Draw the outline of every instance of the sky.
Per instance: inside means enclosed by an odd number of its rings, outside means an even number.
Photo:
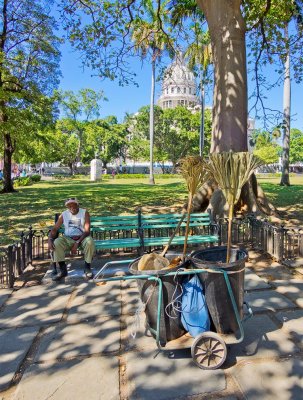
[[[101,102],[101,112],[100,119],[112,114],[116,116],[121,123],[126,113],[133,113],[137,112],[139,108],[150,103],[151,65],[147,63],[142,64],[140,60],[134,60],[132,65],[137,74],[137,81],[139,87],[132,85],[120,87],[116,81],[102,80],[96,77],[92,77],[93,71],[87,69],[83,70],[81,66],[81,61],[78,54],[71,49],[70,45],[66,43],[61,48],[62,53],[61,66],[62,76],[60,84],[60,88],[64,90],[71,90],[75,92],[83,88],[90,88],[96,90],[103,90],[108,101]],[[303,131],[303,83],[299,84],[292,83],[291,108],[292,119],[291,124],[291,128],[297,128]],[[266,105],[270,108],[283,111],[283,87],[278,87],[267,93]],[[161,88],[160,83],[157,83],[156,92],[156,100],[161,92]],[[211,106],[211,99],[212,95],[210,92],[205,102]],[[261,121],[256,121],[256,128],[262,128],[263,126]],[[268,72],[269,76],[273,72],[269,70]],[[248,84],[250,84],[250,79],[248,78]]]

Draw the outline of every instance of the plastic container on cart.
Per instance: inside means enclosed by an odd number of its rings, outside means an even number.
[[[183,280],[183,276],[163,276],[169,272],[176,272],[181,267],[185,267],[185,264],[168,270],[148,270],[138,271],[138,265],[140,257],[129,265],[129,270],[132,275],[148,275],[161,277],[162,283],[163,298],[162,297],[159,339],[162,344],[181,337],[185,332],[181,322],[181,313],[177,311],[170,306],[165,310],[168,304],[174,299],[181,294],[181,284]],[[156,333],[158,309],[158,284],[154,281],[150,281],[147,279],[136,279],[141,300],[146,306],[145,310],[147,326],[150,330],[151,334],[156,338]],[[166,258],[170,258],[169,254]]]
[[[207,272],[198,274],[204,287],[207,306],[216,331],[218,334],[236,333],[239,327],[235,314],[224,276],[222,273],[216,271],[215,269],[218,268],[227,272],[229,280],[239,314],[241,320],[243,316],[244,288],[245,261],[247,261],[248,255],[246,250],[236,247],[232,247],[231,252],[230,262],[226,263],[227,246],[215,246],[206,249],[194,251],[189,258],[195,268],[205,268]]]

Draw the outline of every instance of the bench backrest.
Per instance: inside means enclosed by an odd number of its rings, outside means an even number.
[[[138,230],[138,215],[123,215],[121,216],[90,216],[91,226],[91,232],[101,232],[124,231],[129,231]],[[58,232],[64,233],[64,225],[63,224]]]
[[[120,216],[91,216],[91,231],[114,231],[118,230],[129,231],[138,229],[138,215],[124,215]]]
[[[141,227],[144,229],[151,229],[172,228],[176,228],[184,214],[178,213],[174,213],[170,214],[166,214],[148,215],[141,214]],[[209,213],[191,213],[190,218],[189,227],[196,227],[209,226],[212,222]],[[186,214],[179,228],[185,228],[187,221],[187,214]]]
[[[136,230],[140,231],[156,229],[173,229],[177,227],[183,215],[182,213],[159,214],[153,214],[151,215],[138,213],[140,214],[134,215],[98,216],[91,216],[91,232],[102,232],[125,231],[132,231]],[[211,217],[209,213],[192,213],[190,216],[189,228],[200,227],[209,227],[212,223]],[[187,219],[187,214],[186,214],[180,226],[181,229],[186,227]],[[59,232],[64,232],[64,228],[63,224]]]

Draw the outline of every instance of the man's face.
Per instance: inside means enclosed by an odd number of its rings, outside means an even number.
[[[78,213],[79,209],[79,205],[76,203],[69,203],[67,207],[70,212],[74,215],[76,215]]]

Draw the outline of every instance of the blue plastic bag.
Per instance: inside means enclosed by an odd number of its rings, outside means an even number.
[[[193,277],[184,281],[182,285],[183,293],[182,298],[182,302],[181,321],[185,329],[194,337],[198,336],[199,334],[210,330],[210,320],[208,311],[205,299],[204,291],[199,279],[196,274]]]

